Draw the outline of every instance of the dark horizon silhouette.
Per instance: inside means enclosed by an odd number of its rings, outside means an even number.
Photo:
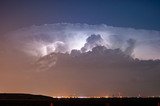
[[[155,98],[157,97],[151,98],[137,98],[133,97],[127,98],[116,98],[118,97],[110,98],[54,98],[46,96],[38,95],[27,94],[19,93],[1,93],[0,96],[0,105],[7,106],[11,106],[9,105],[15,106],[19,105],[20,106],[36,106],[34,105],[43,106],[133,106],[137,105],[142,106],[159,106],[160,104],[160,98]]]

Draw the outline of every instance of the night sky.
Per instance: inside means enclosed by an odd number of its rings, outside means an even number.
[[[160,1],[158,0],[1,0],[0,3],[0,92],[6,93],[11,92],[28,93],[41,94],[53,96],[70,96],[74,95],[81,96],[110,96],[114,95],[117,96],[120,94],[123,96],[136,96],[140,95],[145,96],[160,96],[160,77],[160,53]]]
[[[117,0],[100,0],[102,1],[96,0],[66,0],[31,0],[13,0],[15,1],[7,0],[1,0],[0,3],[0,21],[1,25],[0,27],[2,32],[4,31],[13,30],[22,27],[30,26],[34,24],[37,25],[45,24],[58,23],[66,22],[69,23],[77,23],[98,24],[106,24],[111,26],[128,27],[138,28],[143,29],[160,30],[160,20],[159,22],[160,16],[160,4],[159,0]]]

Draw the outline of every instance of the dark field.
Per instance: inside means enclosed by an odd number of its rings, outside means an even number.
[[[0,98],[0,106],[160,106],[160,98],[58,98],[53,98],[45,96],[33,95],[22,95],[16,94],[7,96],[3,94],[3,96],[1,93]]]

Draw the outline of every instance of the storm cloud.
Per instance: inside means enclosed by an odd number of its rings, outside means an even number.
[[[108,26],[104,24],[100,25],[76,24],[62,23],[58,23],[60,24],[47,24],[38,26],[32,25],[34,26],[18,29],[20,30],[13,31],[5,35],[6,40],[9,47],[19,50],[34,56],[43,56],[55,50],[58,51],[55,46],[57,45],[56,42],[59,42],[57,47],[62,46],[60,47],[64,48],[62,52],[71,52],[72,49],[76,49],[79,50],[85,45],[84,49],[90,49],[96,45],[101,45],[99,44],[106,46],[107,48],[114,49],[119,48],[123,51],[125,51],[127,47],[128,48],[126,52],[133,52],[133,54],[136,58],[145,59],[159,59],[160,57],[159,52],[160,49],[156,48],[159,44],[160,36],[160,32],[158,31],[150,30],[146,30],[129,28],[125,28]],[[131,47],[127,44],[130,44],[133,43]],[[86,41],[87,37],[88,39],[87,43]],[[88,38],[89,36],[92,38]]]
[[[101,96],[110,95],[118,95],[119,91],[123,96],[136,96],[140,94],[143,96],[151,96],[153,95],[158,96],[160,87],[160,60],[159,49],[156,47],[159,47],[160,33],[159,31],[135,29],[131,28],[127,28],[113,27],[105,25],[72,24],[66,23],[62,23],[60,24],[54,24],[26,27],[9,33],[4,36],[0,51],[1,58],[0,63],[1,74],[0,81],[1,86],[0,90],[4,92],[21,92],[38,93],[50,95],[74,95],[72,94],[81,95],[96,95]],[[17,86],[22,86],[25,88],[17,88]]]

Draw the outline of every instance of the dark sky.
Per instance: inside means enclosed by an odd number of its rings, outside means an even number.
[[[3,33],[8,31],[17,29],[21,27],[30,26],[34,24],[38,25],[42,24],[63,23],[61,22],[72,23],[77,23],[98,24],[105,24],[113,26],[126,27],[130,27],[143,29],[160,30],[160,20],[159,22],[160,16],[160,1],[158,0],[1,0],[0,3],[0,32]]]

